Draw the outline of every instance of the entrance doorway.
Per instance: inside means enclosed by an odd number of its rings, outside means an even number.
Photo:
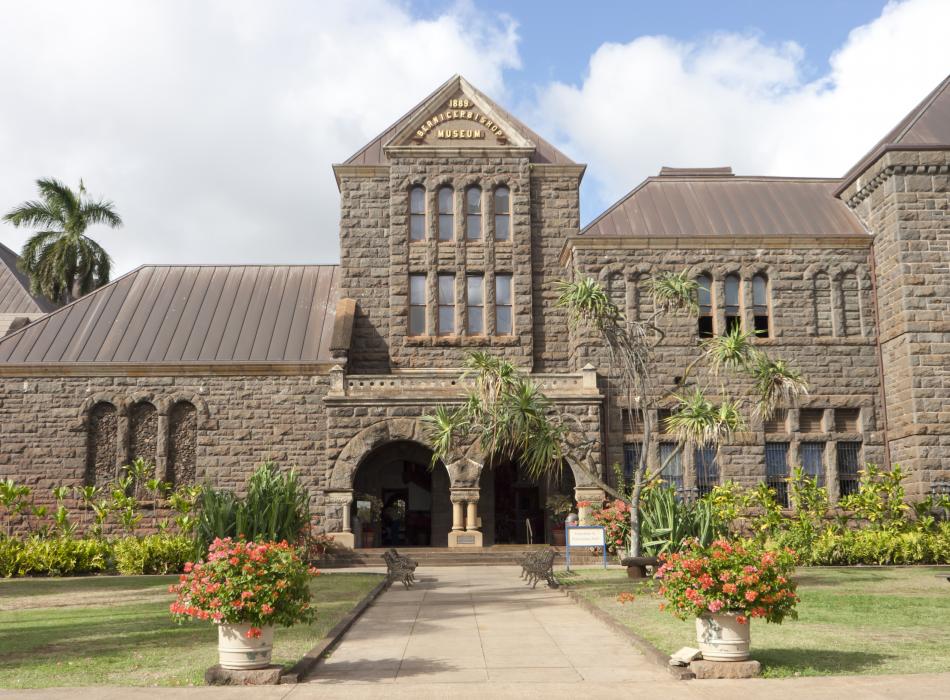
[[[503,460],[486,467],[482,473],[481,484],[482,504],[491,504],[490,513],[486,507],[483,513],[484,526],[483,531],[486,544],[553,544],[555,539],[554,530],[560,529],[562,524],[554,521],[547,509],[548,500],[558,492],[572,498],[574,487],[573,472],[565,466],[559,479],[544,476],[541,480],[532,479],[521,470],[516,460]]]
[[[370,453],[358,467],[354,480],[354,531],[357,547],[387,547],[446,546],[448,532],[451,527],[448,474],[441,464],[430,470],[431,451],[417,443],[401,441],[388,444]]]

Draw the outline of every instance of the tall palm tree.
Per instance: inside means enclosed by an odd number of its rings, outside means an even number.
[[[16,227],[24,226],[41,229],[27,240],[21,253],[20,268],[30,277],[31,293],[42,295],[57,304],[68,303],[107,283],[110,279],[112,260],[103,248],[84,233],[90,225],[103,224],[116,228],[123,224],[111,201],[91,200],[81,180],[77,192],[54,178],[36,180],[41,199],[24,202],[2,218]]]

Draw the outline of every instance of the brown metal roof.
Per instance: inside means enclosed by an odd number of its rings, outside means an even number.
[[[658,237],[693,236],[799,236],[866,235],[864,228],[854,214],[832,193],[839,180],[766,177],[739,177],[722,168],[707,174],[685,169],[666,169],[666,174],[649,178],[582,230],[580,235],[592,237],[603,236]]]
[[[143,266],[0,340],[0,363],[197,363],[264,362],[320,363],[333,361],[330,350],[338,291],[338,266]]]
[[[950,149],[950,74],[912,110],[880,141],[846,173],[835,195],[839,194],[887,150],[899,149],[912,149],[917,146],[926,147],[945,147]]]
[[[34,296],[29,293],[29,280],[18,268],[19,256],[4,245],[0,244],[0,314],[10,314],[19,313],[32,315],[51,311],[54,307],[50,302],[40,296]]]
[[[389,162],[384,150],[389,141],[410,123],[426,105],[438,95],[452,86],[460,84],[461,76],[455,75],[443,84],[365,146],[344,162],[348,165],[383,165]],[[530,162],[552,164],[575,164],[572,160],[503,108],[479,91],[479,98],[496,111],[526,138],[534,144],[536,149],[530,158]]]

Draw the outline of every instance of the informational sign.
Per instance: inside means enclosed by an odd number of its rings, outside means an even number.
[[[605,527],[601,526],[567,526],[565,531],[566,533],[566,568],[570,572],[571,549],[575,547],[598,547],[602,549],[603,565],[606,570],[607,566],[606,535]]]

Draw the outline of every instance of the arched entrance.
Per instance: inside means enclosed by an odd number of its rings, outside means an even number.
[[[560,529],[560,519],[553,517],[549,507],[552,497],[559,495],[565,496],[573,504],[575,482],[572,470],[565,464],[559,476],[552,474],[533,480],[519,467],[517,460],[503,459],[486,466],[482,471],[480,481],[483,538],[486,545],[503,544],[560,544],[554,530]]]
[[[431,451],[418,443],[406,440],[399,440],[382,445],[372,450],[360,463],[355,472],[353,483],[353,528],[356,547],[388,547],[447,546],[448,533],[451,528],[451,504],[449,498],[449,479],[447,471],[441,463],[434,469],[430,469]]]

